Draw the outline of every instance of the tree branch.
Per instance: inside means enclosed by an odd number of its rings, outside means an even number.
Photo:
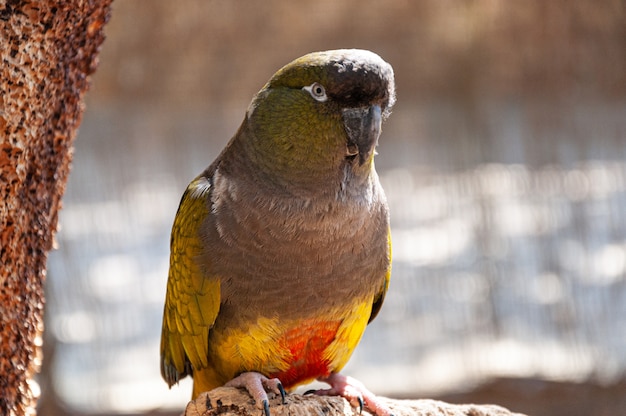
[[[262,415],[262,411],[245,391],[230,387],[222,387],[203,393],[187,405],[184,416],[206,416],[219,415],[256,416]],[[478,405],[470,404],[460,405],[425,399],[419,400],[398,400],[382,398],[396,416],[524,416],[495,405]],[[324,396],[288,394],[285,405],[281,404],[279,397],[270,398],[270,407],[272,416],[303,415],[346,416],[358,415],[358,409],[353,409],[344,398],[333,396]],[[363,411],[364,416],[369,416],[369,412]]]

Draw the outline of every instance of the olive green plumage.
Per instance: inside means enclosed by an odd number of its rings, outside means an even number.
[[[253,371],[281,379],[287,387],[338,372],[348,360],[366,325],[378,313],[388,286],[390,269],[389,219],[385,197],[374,168],[373,159],[381,124],[395,101],[393,70],[378,55],[362,50],[340,50],[308,54],[281,68],[252,100],[240,128],[217,159],[189,185],[181,201],[172,230],[170,267],[161,341],[161,367],[163,376],[170,386],[186,375],[194,375],[194,394],[223,384],[242,372]]]

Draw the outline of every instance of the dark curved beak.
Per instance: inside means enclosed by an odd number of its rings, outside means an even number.
[[[381,132],[382,116],[381,107],[378,105],[372,105],[367,107],[349,108],[343,110],[342,114],[344,125],[348,138],[348,156],[354,156],[358,154],[360,166],[370,158],[377,144]]]

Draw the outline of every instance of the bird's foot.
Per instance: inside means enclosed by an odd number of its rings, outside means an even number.
[[[364,408],[377,416],[393,416],[389,408],[384,404],[360,382],[353,378],[342,375],[338,373],[334,373],[327,377],[317,380],[328,384],[332,387],[311,392],[314,394],[324,396],[339,396],[344,397],[354,407],[359,409],[359,414]]]
[[[269,378],[257,372],[245,372],[226,383],[225,386],[230,387],[244,388],[255,401],[257,407],[263,410],[265,416],[270,416],[268,392],[273,392],[280,395],[282,400],[282,404],[285,404],[285,391],[279,379],[275,378]]]

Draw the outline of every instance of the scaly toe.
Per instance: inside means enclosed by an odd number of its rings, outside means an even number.
[[[257,407],[263,410],[265,416],[270,416],[269,403],[267,392],[271,391],[277,394],[280,394],[283,404],[285,404],[285,391],[280,380],[275,378],[271,379],[257,372],[247,372],[239,375],[225,384],[225,386],[241,388],[245,389],[255,401]]]
[[[345,398],[354,408],[359,408],[359,414],[364,408],[377,416],[393,416],[389,408],[385,405],[359,381],[350,377],[347,377],[337,373],[334,373],[327,377],[318,379],[319,381],[327,383],[331,386],[329,389],[315,391],[316,395],[338,395]]]
[[[264,377],[262,380],[262,383],[266,391],[272,391],[281,396],[281,400],[283,405],[285,404],[286,393],[284,388],[280,380],[276,378],[268,378]]]

